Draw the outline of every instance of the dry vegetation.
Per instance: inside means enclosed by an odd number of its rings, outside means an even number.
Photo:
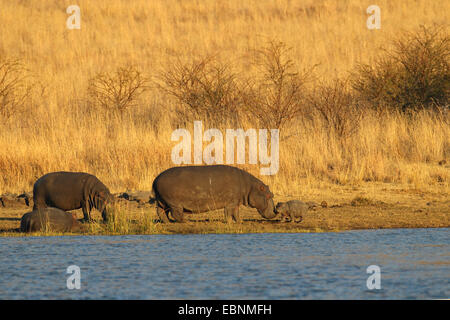
[[[115,192],[131,189],[149,190],[155,175],[171,166],[171,132],[182,126],[192,131],[193,120],[203,120],[203,127],[233,128],[276,127],[281,128],[280,169],[277,175],[261,177],[273,190],[276,200],[285,197],[343,202],[360,195],[389,204],[403,202],[409,208],[415,208],[411,201],[437,201],[440,213],[449,214],[448,202],[450,175],[450,129],[448,108],[449,86],[449,44],[448,27],[450,4],[444,1],[378,1],[382,16],[381,30],[367,30],[365,9],[372,3],[364,1],[291,1],[285,0],[176,1],[117,0],[111,1],[76,1],[81,9],[81,30],[67,30],[65,9],[74,1],[1,1],[0,72],[0,193],[30,191],[36,178],[47,172],[62,170],[91,172],[96,175]],[[258,176],[258,166],[241,166]],[[400,197],[396,189],[405,192],[411,197]]]

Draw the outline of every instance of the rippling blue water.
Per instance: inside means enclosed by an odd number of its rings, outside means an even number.
[[[409,299],[450,298],[450,250],[449,229],[390,229],[384,230],[331,233],[215,235],[92,236],[0,238],[0,299]],[[378,265],[381,269],[381,289],[367,290],[366,281],[369,276],[366,272],[368,265]],[[78,265],[81,270],[81,289],[68,290],[66,281],[69,276],[66,272],[68,265]]]

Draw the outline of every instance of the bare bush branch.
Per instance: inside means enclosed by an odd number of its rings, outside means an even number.
[[[324,84],[318,85],[308,99],[309,106],[323,119],[329,129],[336,133],[340,138],[347,138],[354,134],[359,127],[362,114],[356,103],[354,98],[349,89],[347,81],[345,80],[336,79],[330,84]]]
[[[281,128],[304,111],[305,93],[305,84],[312,79],[312,72],[315,67],[299,72],[289,55],[291,50],[284,43],[280,42],[270,41],[267,46],[260,50],[256,50],[256,58],[253,64],[257,69],[260,78],[252,79],[248,79],[242,94],[244,98],[244,104],[250,116],[257,119],[263,126],[273,128]]]
[[[88,89],[88,95],[94,103],[108,110],[112,110],[123,111],[132,107],[135,106],[137,98],[148,89],[149,80],[142,75],[142,74],[135,66],[129,65],[130,66],[120,67],[113,73],[100,73],[90,79]]]
[[[219,124],[228,121],[235,123],[238,121],[237,113],[240,102],[239,92],[236,81],[236,76],[228,65],[220,61],[215,57],[209,55],[195,60],[190,63],[185,63],[178,61],[172,64],[165,70],[161,72],[159,79],[158,88],[175,99],[179,104],[178,112],[187,117],[207,120],[213,123]]]
[[[27,100],[31,94],[32,84],[28,81],[30,77],[29,71],[25,67],[19,59],[0,59],[0,111],[1,121],[4,122],[11,118],[15,114],[24,111],[25,105]]]

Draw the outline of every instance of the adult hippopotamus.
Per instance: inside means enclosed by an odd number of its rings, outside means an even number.
[[[56,208],[49,207],[47,208],[34,210],[23,215],[21,220],[20,231],[23,232],[48,231],[68,232],[72,231],[79,231],[81,228],[81,224],[77,221],[74,213],[71,214]]]
[[[33,210],[49,207],[54,207],[66,211],[82,208],[85,221],[91,221],[90,211],[94,208],[102,213],[103,220],[107,220],[108,217],[106,207],[107,204],[112,202],[114,199],[109,190],[98,178],[91,174],[80,172],[52,172],[41,177],[34,183],[33,194],[34,205]]]
[[[273,195],[267,185],[249,173],[238,168],[225,165],[211,165],[209,166],[195,166],[173,167],[159,174],[153,182],[153,191],[155,196],[157,213],[162,222],[169,222],[168,213],[171,212],[174,219],[179,222],[184,222],[184,212],[199,213],[224,208],[225,218],[228,222],[232,219],[237,222],[241,221],[239,215],[239,205],[243,205],[256,208],[263,218],[270,219],[276,216],[274,209]]]

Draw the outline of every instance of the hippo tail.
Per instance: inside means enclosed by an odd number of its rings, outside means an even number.
[[[152,188],[151,195],[149,201],[150,204],[155,204],[157,199],[156,198],[156,193],[153,186]]]
[[[158,206],[165,208],[168,206],[166,204],[160,196],[156,187],[156,184],[157,178],[156,178],[153,183],[152,187],[151,196],[149,200],[149,203]]]

